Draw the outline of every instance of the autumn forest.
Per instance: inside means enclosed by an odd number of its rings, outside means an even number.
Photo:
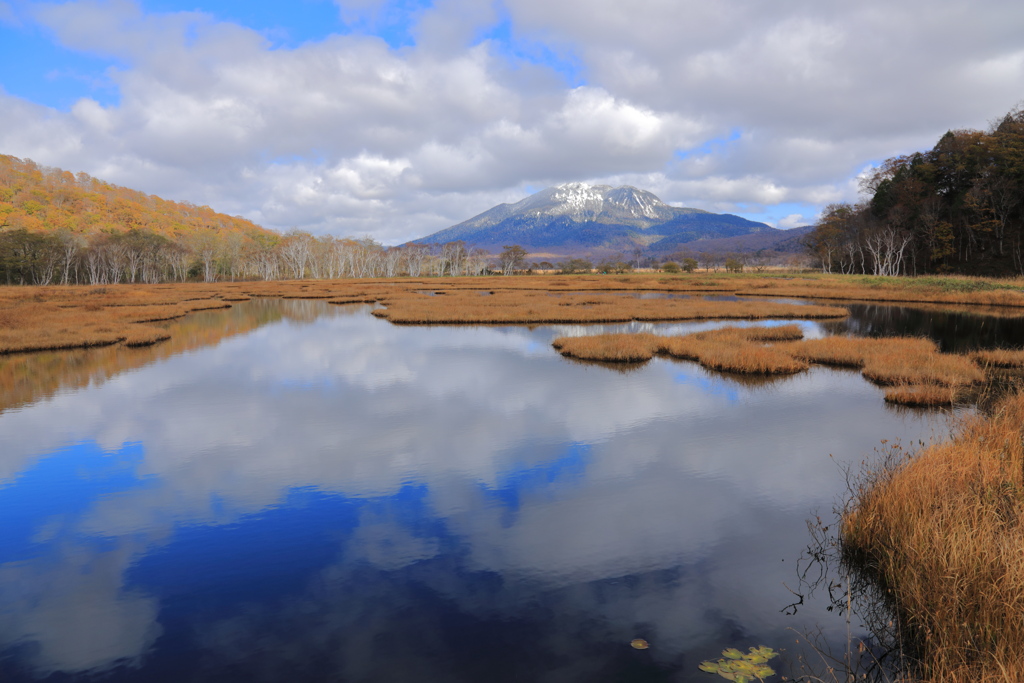
[[[863,180],[862,187],[866,200],[858,204],[829,204],[807,241],[808,248],[824,272],[899,275],[942,273],[1000,276],[1024,274],[1024,109],[1015,109],[996,122],[988,131],[968,130],[947,131],[930,151],[891,158]]]
[[[419,245],[385,248],[374,240],[319,236],[296,230],[281,234],[261,227],[241,217],[218,213],[207,207],[168,200],[101,181],[83,173],[76,174],[0,154],[0,284],[108,284],[260,279],[377,277],[480,274],[488,268],[487,254],[456,241],[433,248]]]

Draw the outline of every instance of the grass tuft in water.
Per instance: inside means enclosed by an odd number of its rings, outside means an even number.
[[[857,489],[852,505],[842,517],[841,546],[849,562],[874,580],[890,600],[903,641],[919,662],[920,680],[928,682],[1010,682],[1024,679],[1024,402],[1024,393],[1003,400],[991,417],[972,417],[953,440],[925,448],[917,456],[877,471]]]

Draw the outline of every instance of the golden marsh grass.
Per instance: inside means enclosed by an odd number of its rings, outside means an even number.
[[[940,354],[937,345],[930,340],[910,337],[880,338],[860,338],[834,336],[815,340],[805,340],[793,345],[789,350],[794,356],[814,363],[860,368],[866,378],[880,385],[914,385],[931,384],[953,387],[975,384],[984,381],[985,374],[968,355]]]
[[[752,275],[719,273],[651,274],[454,278],[398,278],[387,280],[367,280],[240,282],[58,287],[0,287],[0,353],[159,341],[160,333],[140,327],[147,323],[175,319],[206,307],[227,307],[232,302],[265,297],[324,299],[335,304],[374,303],[384,306],[376,314],[399,324],[536,324],[548,322],[601,322],[784,318],[823,319],[843,316],[843,309],[831,306],[792,306],[773,302],[713,302],[700,299],[700,294],[736,294],[760,297],[786,297],[982,306],[1009,316],[1024,303],[1021,281],[960,278],[878,278],[809,274]],[[611,295],[645,292],[692,295],[693,299],[642,299]],[[441,297],[418,294],[420,290],[443,292]]]
[[[919,658],[923,681],[1024,681],[1024,394],[1018,394],[1003,401],[991,417],[972,417],[953,440],[926,448],[914,458],[876,473],[857,490],[853,503],[842,519],[841,544],[851,563],[869,574],[884,590],[896,612],[903,636]]]
[[[554,340],[552,345],[563,355],[582,360],[609,362],[633,362],[646,361],[659,354],[698,362],[703,366],[716,370],[741,374],[791,374],[807,368],[805,363],[760,342],[799,338],[801,334],[798,326],[790,325],[781,327],[726,328],[680,336],[661,336],[650,334],[613,334],[576,337],[561,337]]]
[[[812,363],[860,368],[865,378],[889,388],[884,397],[891,403],[918,406],[950,405],[960,397],[964,389],[985,381],[986,375],[969,356],[939,353],[937,346],[929,340],[914,338],[852,338],[839,336],[805,341],[798,325],[774,327],[725,328],[679,336],[661,336],[650,334],[609,334],[578,337],[561,337],[553,340],[553,346],[563,355],[581,360],[605,362],[644,362],[659,354],[698,362],[709,369],[734,373],[767,375],[792,374],[805,370]]]
[[[1024,349],[995,349],[989,350],[975,351],[971,357],[984,366],[989,366],[1003,368],[1024,368]]]
[[[699,297],[682,299],[640,299],[635,297],[569,293],[553,296],[544,291],[496,291],[488,296],[482,296],[479,291],[453,291],[434,296],[412,293],[393,294],[379,300],[386,307],[373,311],[374,315],[399,324],[528,324],[646,322],[721,319],[730,320],[791,319],[833,319],[845,317],[848,311],[840,307],[792,304],[755,301],[710,301]]]

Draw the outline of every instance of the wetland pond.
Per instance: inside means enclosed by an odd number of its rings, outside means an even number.
[[[686,362],[658,358],[627,371],[567,361],[549,345],[555,336],[631,329],[681,334],[719,324],[405,327],[371,317],[369,306],[338,307],[317,301],[256,300],[172,323],[172,341],[143,350],[112,348],[0,357],[3,405],[0,415],[0,681],[25,681],[257,681],[576,682],[720,680],[696,667],[725,648],[764,645],[794,653],[798,634],[818,628],[831,643],[846,643],[846,621],[813,598],[789,615],[798,557],[809,542],[806,519],[830,510],[845,490],[844,465],[856,466],[885,440],[915,443],[948,436],[951,412],[895,409],[857,372],[820,367],[776,381],[742,382]],[[843,323],[801,323],[807,336],[842,333],[920,332],[945,315],[865,307]],[[960,316],[961,343],[1008,344],[1021,330],[1021,320]],[[629,644],[639,637],[651,645],[640,651]]]

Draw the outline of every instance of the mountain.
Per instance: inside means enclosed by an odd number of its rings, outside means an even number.
[[[801,239],[814,230],[815,226],[811,225],[782,230],[776,229],[732,237],[703,239],[690,243],[682,244],[679,251],[696,254],[701,252],[721,254],[733,253],[774,252],[778,254],[801,254],[807,251]]]
[[[444,243],[457,240],[493,251],[500,250],[504,245],[517,244],[532,252],[556,255],[596,255],[632,250],[639,247],[650,253],[670,253],[699,240],[733,237],[765,232],[780,232],[766,225],[729,214],[717,214],[697,209],[676,207],[664,203],[653,193],[630,186],[615,187],[582,183],[570,183],[543,190],[513,204],[501,204],[461,223],[414,241],[420,244]]]

